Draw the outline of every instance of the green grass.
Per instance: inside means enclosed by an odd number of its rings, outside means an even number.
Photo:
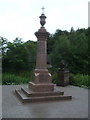
[[[81,74],[70,74],[70,84],[76,86],[88,88],[90,88],[90,80],[89,82],[90,76]]]
[[[32,73],[33,72],[23,72],[21,73],[16,75],[16,74],[7,73],[3,73],[2,76],[2,84],[5,85],[14,85],[23,84],[27,84],[30,80],[31,82],[32,77],[31,79]],[[69,81],[70,81],[70,85],[72,85],[86,88],[90,88],[90,79],[89,81],[90,77],[90,76],[81,74],[70,74]],[[57,81],[57,73],[56,72],[52,72],[52,81],[55,85]]]
[[[30,80],[30,78],[25,76],[19,76],[14,74],[8,73],[3,73],[2,76],[2,84],[5,85],[15,85],[28,83]]]
[[[82,74],[71,74],[70,72],[69,77],[70,85],[79,86],[79,87],[88,88],[90,89],[90,76]],[[51,71],[52,75],[52,81],[55,85],[56,84],[58,79],[57,74],[56,72]]]

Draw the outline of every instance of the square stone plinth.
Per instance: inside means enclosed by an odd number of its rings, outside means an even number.
[[[52,84],[39,84],[41,83],[37,84],[33,83],[34,82],[29,82],[29,87],[32,91],[37,92],[47,92],[45,91],[49,92],[54,90],[54,84],[50,83]]]

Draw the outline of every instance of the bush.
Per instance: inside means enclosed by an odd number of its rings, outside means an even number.
[[[81,87],[88,87],[89,89],[90,85],[90,81],[88,80],[90,77],[90,76],[81,74],[70,74],[70,84],[73,85]]]
[[[52,68],[54,67],[50,68],[49,69],[50,74],[51,72],[52,78],[52,83],[56,84],[57,80],[57,73],[58,69],[56,68]]]
[[[7,73],[3,73],[2,76],[2,84],[5,85],[11,85],[24,84],[29,82],[31,80],[29,78],[18,76],[14,74]]]
[[[57,78],[57,73],[53,73],[52,76],[52,81],[55,85],[56,84]]]

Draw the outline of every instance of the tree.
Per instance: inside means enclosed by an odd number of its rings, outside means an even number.
[[[65,30],[64,31],[57,29],[59,30],[56,30],[55,34],[52,34],[49,36],[47,49],[48,51],[48,63],[52,64],[52,65],[55,69],[55,70],[60,67],[60,61],[63,59],[68,65],[68,69],[69,67],[70,72],[77,73],[82,73],[87,74],[88,69],[87,69],[89,64],[90,67],[90,53],[90,49],[88,49],[88,45],[90,41],[90,28],[86,29],[79,29],[75,31],[72,27],[70,32],[69,32]],[[7,41],[8,40],[4,38],[2,39],[1,37],[2,42],[3,58],[3,72],[18,72],[18,73],[22,71],[31,71],[35,68],[36,54],[36,42],[32,41],[22,42],[22,39],[17,37],[12,43]],[[88,72],[89,73],[90,75],[90,72]]]
[[[7,39],[0,36],[0,50],[2,53],[3,56],[5,54],[7,50],[7,46],[8,40]]]
[[[34,42],[29,41],[25,43],[20,40],[22,39],[17,39],[17,38],[12,42],[14,43],[8,42],[7,46],[7,50],[6,55],[3,56],[3,72],[13,72],[18,73],[16,72],[20,73],[21,71],[25,71],[32,70],[35,63],[35,58],[36,44],[35,46]]]
[[[72,27],[70,32],[62,32],[65,34],[60,34],[62,33],[61,30],[56,31],[55,35],[54,35],[50,38],[50,42],[52,43],[53,41],[53,45],[51,44],[50,48],[49,51],[49,57],[51,60],[53,66],[57,68],[61,66],[59,66],[61,60],[64,59],[68,65],[70,72],[77,73],[83,73],[87,74],[88,58],[88,53],[87,55],[88,49],[88,39],[87,28],[86,30],[84,29],[78,29],[76,32]]]

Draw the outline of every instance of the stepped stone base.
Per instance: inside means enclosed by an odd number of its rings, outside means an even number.
[[[45,83],[47,84],[43,83],[45,84],[39,84],[41,83],[37,84],[33,83],[34,82],[29,82],[29,87],[32,91],[37,92],[44,92],[48,91],[49,92],[54,90],[54,84],[50,83],[52,84],[48,83],[50,84]]]
[[[72,98],[72,96],[64,96],[64,92],[56,91],[55,90],[52,92],[45,92],[47,91],[43,92],[35,92],[33,91],[29,88],[21,88],[21,90],[17,90],[17,88],[15,91],[18,96],[23,103],[38,102],[48,101],[63,100],[71,100]]]

